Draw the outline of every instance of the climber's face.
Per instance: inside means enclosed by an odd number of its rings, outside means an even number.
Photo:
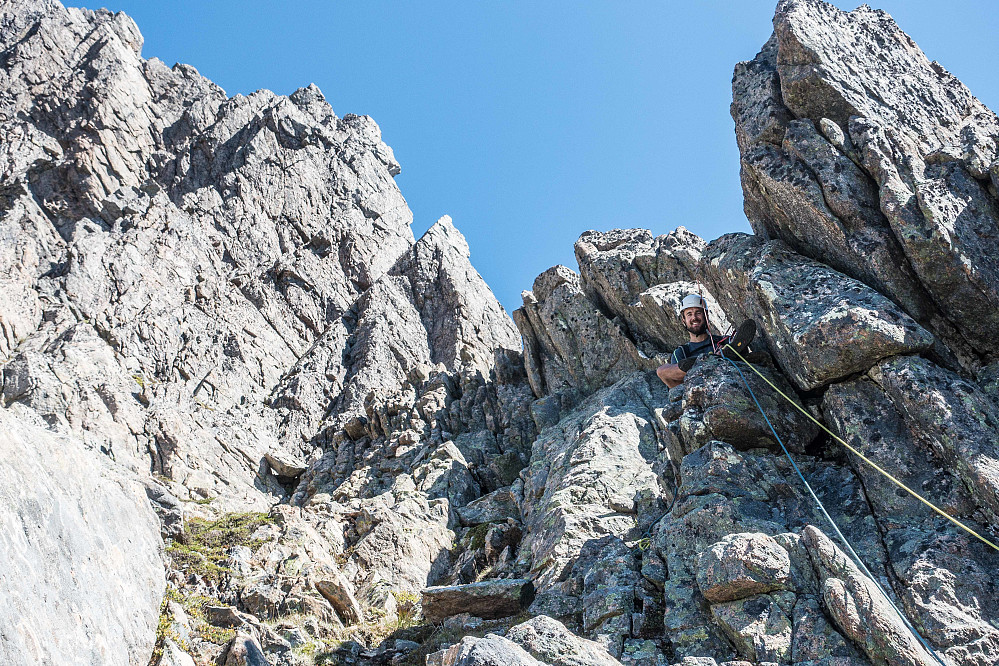
[[[706,333],[706,319],[702,308],[697,307],[695,308],[687,308],[682,313],[683,322],[687,330],[694,335],[700,335]]]

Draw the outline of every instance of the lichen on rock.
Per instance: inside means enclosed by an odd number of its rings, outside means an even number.
[[[709,242],[682,228],[657,237],[643,228],[586,231],[574,246],[579,271],[558,265],[540,274],[509,317],[471,264],[468,244],[447,215],[415,240],[411,214],[394,180],[401,168],[371,117],[337,114],[315,85],[284,96],[265,91],[230,97],[191,67],[142,59],[140,30],[125,14],[65,8],[52,0],[22,0],[0,8],[0,185],[0,436],[4,534],[0,653],[10,663],[191,664],[510,664],[667,666],[856,666],[936,663],[853,559],[797,476],[799,469],[878,583],[948,666],[999,662],[999,554],[921,503],[821,430],[806,413],[956,519],[995,541],[999,512],[999,361],[993,344],[999,317],[999,275],[992,255],[999,236],[999,120],[941,66],[928,60],[887,14],[865,6],[847,13],[818,0],[780,0],[771,37],[754,59],[735,66],[732,109],[746,212],[755,234],[729,234]],[[688,335],[675,314],[685,293],[702,293],[718,333],[752,317],[758,325],[753,368],[732,358],[702,357],[677,388],[668,389],[653,372]]]

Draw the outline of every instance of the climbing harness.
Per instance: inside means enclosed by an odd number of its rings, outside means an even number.
[[[938,654],[919,633],[904,614],[893,601],[864,563],[824,506],[800,470],[763,409],[748,381],[736,362],[730,358],[724,357],[736,369],[760,413],[764,418],[786,457],[824,516],[846,548],[854,562],[870,580],[913,635],[941,666],[947,666]],[[818,425],[826,432],[884,475],[934,509],[989,545],[999,550],[993,543],[985,539],[969,528],[946,514],[879,467],[833,433],[810,414],[786,395],[733,348],[727,347],[783,397]]]

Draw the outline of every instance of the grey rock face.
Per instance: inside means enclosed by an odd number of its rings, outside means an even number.
[[[990,475],[983,469],[999,458],[989,445],[995,437],[984,432],[978,418],[991,419],[992,407],[975,386],[922,359],[903,357],[882,363],[868,373],[878,381],[865,378],[832,387],[824,397],[823,410],[842,437],[883,468],[894,470],[895,476],[980,533],[988,533],[986,525],[995,523],[986,504],[992,495],[981,490]],[[863,482],[888,550],[890,572],[908,612],[918,618],[927,638],[958,663],[985,664],[998,651],[997,631],[990,621],[997,596],[993,579],[985,573],[999,564],[999,555],[930,511],[916,499],[898,492],[897,487],[850,453],[851,463]],[[962,455],[977,461],[970,466],[956,460]],[[960,453],[953,447],[960,430]],[[968,606],[964,599],[981,600]],[[956,623],[963,627],[957,639]]]
[[[0,524],[3,534],[0,550],[0,565],[6,573],[2,585],[3,607],[0,611],[0,662],[9,663],[133,664],[147,662],[154,643],[159,603],[164,587],[158,523],[141,485],[111,464],[92,455],[76,437],[56,435],[33,421],[28,410],[0,408],[0,447],[3,463],[0,467]]]
[[[527,533],[520,549],[520,560],[532,571],[538,594],[531,611],[563,618],[581,612],[589,636],[606,635],[605,645],[613,655],[620,652],[622,639],[630,630],[630,614],[633,608],[637,574],[633,568],[633,551],[624,542],[636,539],[638,502],[644,494],[657,498],[660,492],[651,466],[659,454],[657,419],[653,405],[664,397],[665,387],[655,379],[652,385],[645,373],[637,373],[597,393],[552,427],[544,430],[535,442],[530,466],[521,473],[524,481],[522,512]]]
[[[398,167],[371,120],[355,117],[337,118],[314,87],[286,98],[263,92],[227,100],[223,92],[185,65],[173,68],[139,58],[141,35],[125,15],[64,9],[56,3],[4,8],[6,59],[1,75],[10,94],[5,100],[4,116],[16,118],[30,151],[8,144],[5,148],[20,155],[5,177],[17,195],[4,201],[5,254],[19,285],[11,294],[33,292],[38,328],[25,329],[22,314],[6,325],[20,346],[7,348],[7,360],[19,364],[32,349],[53,355],[45,346],[81,319],[96,328],[113,362],[103,392],[110,407],[96,408],[103,424],[71,424],[81,432],[111,432],[117,454],[145,457],[154,450],[154,468],[186,487],[213,495],[230,494],[241,507],[282,491],[257,470],[263,453],[249,442],[276,443],[272,419],[260,406],[280,377],[329,325],[412,244],[408,211],[391,177]],[[65,361],[60,377],[91,374],[85,356]],[[44,399],[35,388],[16,398],[32,406]],[[70,403],[87,398],[85,391],[69,390]],[[137,394],[146,419],[134,418]],[[175,413],[193,416],[176,423]]]
[[[999,522],[999,449],[997,442],[999,427],[999,413],[977,386],[935,366],[925,359],[902,357],[880,365],[870,371],[872,378],[881,386],[912,428],[921,437],[932,442],[934,453],[940,456],[939,465],[954,472],[979,503],[989,523]]]
[[[932,346],[933,337],[893,303],[876,291],[817,262],[809,260],[791,251],[780,241],[763,242],[756,236],[733,234],[724,236],[709,244],[704,257],[706,280],[730,316],[755,319],[761,328],[759,334],[787,374],[802,388],[808,390],[868,368],[882,358],[899,354],[919,352]]]
[[[865,6],[846,13],[818,0],[789,0],[779,3],[774,19],[774,35],[753,61],[738,65],[734,76],[732,113],[740,148],[746,212],[758,235],[785,240],[793,249],[824,262],[884,293],[939,338],[939,353],[969,370],[994,353],[986,340],[996,321],[999,287],[994,262],[983,249],[993,244],[999,233],[995,184],[989,182],[991,165],[996,161],[999,119],[938,63],[930,61],[886,13]]]
[[[579,272],[558,265],[539,276],[510,321],[470,263],[469,247],[447,216],[414,241],[410,213],[393,179],[400,167],[369,117],[337,116],[314,85],[284,97],[265,91],[231,98],[188,66],[142,60],[139,30],[125,15],[64,8],[54,2],[7,3],[0,11],[0,126],[0,391],[18,453],[5,456],[7,537],[37,534],[37,541],[2,555],[30,575],[3,585],[13,600],[0,649],[44,663],[68,646],[94,663],[148,663],[162,586],[156,533],[165,540],[169,597],[159,621],[158,665],[218,662],[301,666],[309,660],[382,665],[427,657],[430,664],[833,665],[924,663],[929,658],[868,581],[825,535],[826,525],[731,364],[718,356],[700,359],[681,386],[669,391],[652,372],[687,335],[675,312],[683,294],[703,293],[719,332],[750,316],[759,322],[760,371],[793,400],[956,517],[991,537],[999,517],[995,354],[990,339],[996,323],[996,119],[938,66],[928,62],[886,15],[864,7],[847,14],[815,0],[788,0],[778,6],[774,34],[755,60],[737,66],[732,97],[747,213],[758,236],[729,235],[708,243],[682,228],[661,237],[639,229],[584,232],[575,246]],[[996,555],[822,436],[816,426],[744,366],[749,385],[803,473],[875,575],[946,661],[984,666],[999,659]],[[64,522],[38,526],[30,520],[52,497]],[[28,628],[68,627],[60,642],[28,641]],[[57,603],[20,608],[40,588]],[[67,552],[52,546],[55,533],[69,535]],[[72,457],[71,473],[53,466]]]
[[[574,392],[584,394],[611,384],[637,369],[652,369],[656,364],[639,351],[620,324],[607,318],[584,292],[579,276],[565,266],[555,266],[536,278],[532,291],[523,293],[524,306],[512,314],[524,341],[525,366],[536,397],[558,392]]]
[[[669,234],[655,238],[646,230],[616,230],[604,233],[593,231],[584,232],[574,246],[584,290],[591,300],[612,316],[620,317],[645,354],[652,355],[658,347],[671,349],[686,333],[677,315],[678,304],[686,294],[704,291],[696,283],[696,268],[705,245],[702,239],[681,227]],[[711,323],[720,330],[728,330],[728,322],[709,293],[705,295],[711,314],[720,317]]]
[[[534,656],[552,666],[617,666],[620,662],[613,657],[597,643],[576,636],[558,621],[544,615],[540,615],[526,622],[514,626],[507,633],[506,637],[524,648]]]
[[[142,36],[126,15],[64,8],[55,1],[4,4],[0,26],[3,135],[0,147],[4,196],[0,200],[0,354],[4,403],[27,406],[54,426],[70,430],[95,456],[112,458],[125,475],[157,475],[155,498],[167,539],[182,539],[185,508],[215,520],[232,512],[263,511],[280,500],[308,501],[343,486],[343,495],[372,501],[322,514],[323,496],[293,534],[279,536],[280,548],[263,548],[287,568],[244,557],[229,591],[174,571],[171,584],[195,594],[246,594],[239,607],[265,618],[296,612],[360,622],[364,605],[386,610],[393,590],[415,592],[445,573],[456,507],[515,480],[535,426],[521,403],[530,395],[520,364],[516,329],[468,261],[468,245],[446,217],[414,244],[410,213],[393,179],[400,168],[370,117],[337,116],[314,85],[284,97],[266,91],[230,98],[190,67],[140,58]],[[148,662],[161,587],[130,595],[147,603],[134,617],[154,620],[141,638],[122,633],[145,653],[120,659]],[[342,567],[301,547],[302,531],[319,530],[347,562]],[[399,475],[389,450],[403,466],[424,455],[413,476],[400,479],[394,495],[375,500]],[[260,647],[270,655],[283,643],[258,630]],[[364,419],[360,443],[350,439],[344,426]],[[328,521],[351,523],[357,526],[328,529]]]
[[[793,534],[809,523],[823,519],[801,485],[792,481],[793,472],[785,458],[758,451],[741,453],[721,442],[712,442],[685,457],[679,471],[681,482],[675,506],[655,527],[651,541],[664,570],[643,563],[642,574],[649,581],[660,581],[664,628],[675,657],[711,657],[717,660],[783,658],[799,643],[811,642],[813,651],[832,654],[844,640],[834,631],[824,639],[814,637],[808,624],[793,625],[794,607],[817,602],[819,593],[810,562]],[[829,463],[797,455],[798,464],[848,537],[860,545],[863,556],[870,561],[885,561],[883,551],[866,537],[876,527],[865,505],[859,482],[850,472]],[[713,564],[716,547],[729,563],[723,569]],[[701,591],[720,594],[718,603],[711,603]],[[757,567],[761,561],[772,562],[769,575]],[[748,539],[746,533],[772,535],[777,547],[765,535]]]

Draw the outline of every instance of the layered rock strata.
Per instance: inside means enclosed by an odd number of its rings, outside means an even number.
[[[470,263],[468,245],[447,216],[414,240],[410,213],[393,179],[400,167],[369,117],[337,116],[314,85],[284,97],[265,91],[231,98],[190,67],[142,59],[140,32],[125,15],[65,8],[51,0],[22,0],[1,9],[0,280],[5,563],[19,575],[3,578],[0,653],[19,661],[133,664],[547,664],[876,666],[936,663],[849,555],[784,454],[781,443],[881,586],[948,666],[985,666],[999,661],[999,554],[898,488],[783,400],[769,384],[945,512],[995,541],[999,520],[999,361],[988,345],[999,307],[990,243],[997,237],[997,118],[939,65],[930,63],[886,14],[863,7],[848,14],[817,0],[783,0],[776,10],[774,34],[754,60],[736,66],[732,107],[752,235],[733,234],[708,242],[681,228],[659,238],[642,229],[585,232],[575,244],[578,272],[560,265],[540,274],[510,319]],[[686,336],[674,310],[685,293],[702,292],[718,331],[750,316],[758,321],[759,375],[718,356],[701,359],[678,388],[667,389],[652,372]]]

